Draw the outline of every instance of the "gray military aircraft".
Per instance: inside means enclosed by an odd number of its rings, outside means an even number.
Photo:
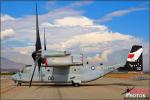
[[[22,71],[17,73],[11,77],[16,82],[21,86],[22,83],[29,83],[29,86],[31,86],[33,81],[33,83],[39,82],[37,83],[51,83],[49,82],[56,83],[71,83],[75,86],[79,86],[80,82],[81,83],[92,81],[102,77],[107,74],[113,72],[113,71],[118,69],[120,71],[141,71],[143,70],[142,53],[143,51],[142,46],[134,45],[131,50],[132,51],[126,50],[118,51],[116,56],[117,56],[117,63],[111,66],[106,66],[102,63],[97,63],[93,64],[88,61],[86,60],[88,59],[83,59],[83,54],[74,54],[68,51],[51,51],[47,50],[46,46],[45,31],[44,34],[44,50],[42,50],[41,42],[40,38],[38,20],[37,4],[36,7],[36,37],[35,50],[32,54],[32,57],[34,61],[34,65],[24,67]]]

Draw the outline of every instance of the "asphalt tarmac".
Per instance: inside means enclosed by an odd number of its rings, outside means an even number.
[[[115,78],[101,78],[95,81],[87,83],[82,84],[78,87],[75,87],[71,85],[56,84],[58,85],[50,84],[34,84],[29,88],[28,84],[24,84],[21,86],[16,86],[16,85],[10,78],[10,76],[1,76],[1,98],[2,100],[11,99],[15,99],[13,100],[20,99],[34,99],[47,100],[45,99],[52,100],[94,100],[98,100],[111,99],[120,100],[124,98],[124,95],[120,95],[125,91],[127,87],[141,88],[145,89],[149,89],[149,80],[141,80],[137,81],[129,79]]]

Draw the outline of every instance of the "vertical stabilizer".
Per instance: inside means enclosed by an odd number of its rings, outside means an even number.
[[[121,67],[117,70],[122,71],[135,71],[140,72],[138,71],[143,71],[143,55],[142,57],[143,50],[142,46],[138,45],[133,45],[131,50],[129,54],[128,53],[127,61],[124,67]]]

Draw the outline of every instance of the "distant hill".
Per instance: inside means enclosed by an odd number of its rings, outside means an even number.
[[[1,71],[15,72],[22,69],[25,65],[26,64],[20,63],[15,62],[3,57],[0,58],[1,62]]]
[[[33,60],[31,56],[32,55],[23,54],[16,52],[2,52],[1,55],[1,57],[8,59],[14,62],[26,64],[33,64]]]
[[[17,72],[21,70],[13,68],[11,69],[1,69],[1,72]]]

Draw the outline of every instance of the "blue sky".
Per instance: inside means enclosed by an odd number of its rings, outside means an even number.
[[[127,9],[131,7],[135,7],[140,6],[147,8],[147,10],[144,10],[132,12],[125,15],[113,18],[112,20],[101,23],[101,24],[105,25],[113,31],[117,31],[125,34],[129,34],[134,36],[141,37],[145,40],[143,41],[147,41],[149,40],[148,36],[149,30],[149,23],[148,2],[144,2],[140,1],[139,2],[135,1],[130,1],[132,2],[126,1],[122,2],[114,1],[108,1],[110,2],[102,1],[96,1],[83,6],[74,7],[75,10],[81,10],[83,11],[83,15],[96,21],[109,13],[119,10],[122,10]],[[8,1],[6,2],[2,2],[2,7],[1,13],[3,14],[7,14],[15,18],[24,17],[22,16],[30,15],[34,15],[35,13],[34,9],[35,5],[35,2],[30,1],[26,1],[20,2],[14,1],[12,2]],[[53,1],[49,3],[47,2],[38,2],[38,6],[39,14],[44,14],[50,11],[70,5],[75,2],[71,1]],[[50,6],[47,5],[49,4]]]

